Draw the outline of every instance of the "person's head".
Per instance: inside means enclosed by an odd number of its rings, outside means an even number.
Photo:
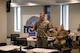
[[[60,26],[62,31],[64,28],[63,24]]]
[[[46,15],[42,12],[41,14],[40,12],[40,20],[44,20],[45,16]]]
[[[69,35],[71,31],[69,29],[68,31]]]

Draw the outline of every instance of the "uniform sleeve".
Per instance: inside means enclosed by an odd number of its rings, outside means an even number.
[[[47,35],[50,36],[51,36],[50,32],[49,31],[51,28],[51,24],[49,22],[47,25]]]
[[[48,23],[48,25],[47,29],[50,30],[52,27],[51,23]]]
[[[37,30],[37,21],[34,26],[34,30]]]
[[[47,35],[50,36],[51,36],[50,32],[48,31],[47,30]]]
[[[65,39],[68,35],[68,32],[66,30],[64,33],[64,37]]]
[[[57,32],[58,31],[54,30],[54,35],[57,36]]]
[[[68,36],[68,32],[65,30],[63,31],[58,31],[57,36],[58,37],[59,36],[63,36],[63,38],[66,38]]]

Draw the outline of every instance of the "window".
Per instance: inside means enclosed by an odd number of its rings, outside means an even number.
[[[50,22],[50,5],[46,5],[45,7],[44,5],[44,11],[46,15],[47,13],[47,18]]]
[[[62,25],[64,25],[64,29],[68,30],[69,28],[69,5],[60,5],[60,25],[64,24]]]
[[[19,7],[14,7],[14,31],[16,32],[20,32],[20,25],[21,27],[20,22],[21,12],[21,8]]]

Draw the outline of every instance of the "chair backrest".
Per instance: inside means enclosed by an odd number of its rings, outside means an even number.
[[[16,45],[28,46],[27,45],[27,39],[25,38],[16,38]]]
[[[66,47],[72,47],[72,40],[69,36],[66,40]]]
[[[63,53],[71,53],[71,49],[66,49],[68,50],[64,50]]]
[[[21,35],[17,34],[11,34],[11,41],[15,41],[17,36],[18,37]]]
[[[0,43],[0,46],[6,46],[8,44],[4,43]]]
[[[80,35],[78,39],[79,45],[80,47]]]

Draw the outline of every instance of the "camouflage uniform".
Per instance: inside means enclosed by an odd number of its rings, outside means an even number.
[[[48,36],[54,37],[54,41],[55,40],[57,35],[57,31],[53,28],[51,28],[48,33],[50,35]]]
[[[57,38],[54,42],[54,44],[59,44],[64,45],[66,43],[66,39],[68,35],[68,32],[67,31],[63,29],[63,30],[58,31],[56,38]],[[58,38],[59,36],[63,36],[63,38]]]
[[[48,43],[47,38],[48,38],[47,35],[48,37],[47,32],[48,31],[50,26],[49,25],[49,21],[47,20],[43,20],[45,21],[38,20],[40,21],[37,21],[34,27],[34,30],[37,30],[37,47],[47,48]]]

